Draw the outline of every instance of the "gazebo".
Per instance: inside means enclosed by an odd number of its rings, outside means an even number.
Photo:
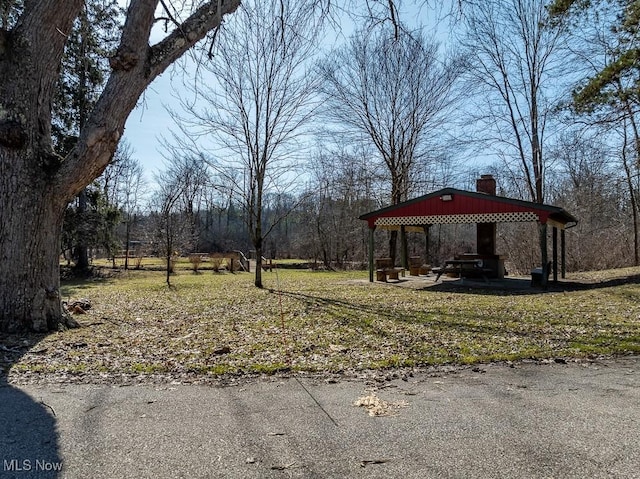
[[[554,206],[504,197],[496,196],[496,182],[492,175],[484,175],[477,180],[475,192],[449,188],[442,189],[420,197],[364,214],[359,218],[368,222],[369,230],[369,280],[373,283],[374,273],[374,230],[379,229],[406,231],[425,231],[428,245],[430,226],[441,224],[476,224],[477,234],[477,252],[476,257],[481,258],[494,267],[498,277],[501,259],[496,253],[496,223],[523,222],[537,222],[539,226],[543,285],[547,282],[549,263],[547,249],[548,226],[552,227],[552,267],[554,283],[558,278],[558,230],[560,233],[561,277],[565,278],[566,264],[565,230],[577,224],[576,218],[562,208]],[[403,268],[408,268],[407,251],[403,248],[401,254]]]

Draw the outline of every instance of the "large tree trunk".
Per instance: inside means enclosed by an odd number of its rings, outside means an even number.
[[[391,258],[391,263],[394,267],[397,255],[398,230],[391,230],[389,234],[389,258]]]
[[[402,202],[402,193],[403,189],[402,180],[402,173],[397,171],[391,171],[392,181],[392,189],[391,196],[392,204],[396,205]],[[398,230],[390,230],[389,239],[389,256],[391,259],[392,266],[395,266],[397,256]]]
[[[53,152],[51,140],[51,101],[55,89],[60,61],[66,39],[63,32],[68,32],[82,5],[82,0],[58,1],[44,1],[26,3],[24,12],[15,28],[10,32],[0,30],[0,332],[14,332],[30,330],[39,332],[55,329],[64,321],[59,294],[59,265],[60,237],[63,214],[69,197],[61,195],[55,172],[63,160]]]
[[[0,170],[0,219],[0,331],[7,333],[29,330],[41,332],[58,328],[63,318],[59,290],[59,255],[61,227],[65,204],[52,197],[51,189],[43,177],[35,183],[31,174],[18,166],[25,161],[16,157],[14,162],[7,162],[5,155]]]

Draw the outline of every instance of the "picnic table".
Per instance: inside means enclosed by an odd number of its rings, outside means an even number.
[[[485,282],[488,281],[487,276],[492,270],[489,268],[484,268],[482,260],[476,259],[451,259],[445,261],[443,267],[437,268],[433,268],[432,272],[437,273],[436,282],[439,280],[442,274],[447,273],[458,274],[462,280],[466,274],[468,276],[481,276]]]

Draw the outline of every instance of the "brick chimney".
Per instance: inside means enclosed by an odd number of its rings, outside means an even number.
[[[477,253],[480,255],[485,255],[492,256],[496,254],[496,223],[479,223],[476,225],[477,233]],[[496,194],[496,181],[493,176],[488,174],[486,175],[482,175],[476,182],[476,190],[477,192],[495,196]]]
[[[476,180],[476,192],[483,193],[495,196],[496,194],[496,181],[493,176],[489,174],[484,174],[480,178]]]

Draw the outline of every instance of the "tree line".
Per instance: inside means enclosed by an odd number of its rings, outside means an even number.
[[[169,259],[174,255],[182,255],[240,251],[255,258],[244,204],[240,194],[199,157],[177,159],[169,164],[157,180],[161,186],[150,197],[142,194],[149,188],[135,173],[141,171],[133,156],[118,158],[90,189],[89,197],[99,199],[90,202],[92,236],[89,245],[95,257],[118,258],[117,267],[134,268],[136,256],[149,255]],[[304,185],[296,192],[266,194],[263,200],[262,222],[266,235],[262,254],[267,259],[298,258],[325,269],[365,268],[367,255],[367,225],[357,217],[387,204],[385,180],[368,161],[370,156],[364,152],[357,156],[336,152],[317,152],[310,163]],[[568,234],[568,271],[593,270],[633,265],[633,216],[622,170],[614,169],[606,153],[592,145],[572,144],[548,189],[549,202],[562,205],[581,220]],[[425,252],[424,235],[417,233],[408,234],[409,253],[435,265],[457,253],[474,251],[475,235],[474,225],[439,225],[432,228],[429,258]],[[507,269],[511,274],[526,273],[539,262],[536,227],[532,224],[500,224],[498,228],[498,252],[507,255]],[[473,191],[477,175],[488,171],[499,179],[498,194],[518,198],[517,185],[509,182],[503,171],[490,168],[466,173],[442,171],[429,181],[425,181],[424,193],[453,184]],[[376,256],[388,255],[388,232],[378,232]],[[73,259],[73,241],[63,242],[64,254]],[[69,228],[73,227],[77,203],[68,208]],[[65,220],[63,239],[71,234]]]

